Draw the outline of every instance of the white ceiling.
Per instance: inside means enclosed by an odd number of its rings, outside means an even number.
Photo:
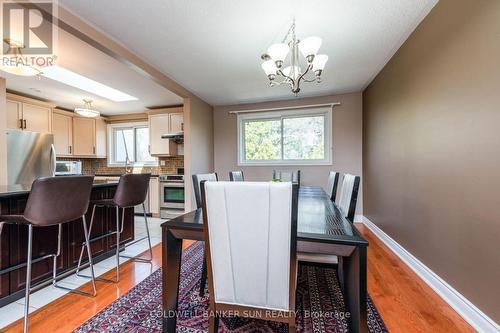
[[[114,102],[110,100],[67,85],[44,77],[39,80],[35,77],[27,77],[12,75],[5,72],[0,72],[0,76],[5,77],[7,81],[7,89],[29,95],[53,102],[58,106],[69,109],[73,109],[78,106],[83,106],[83,99],[91,99],[93,107],[105,115],[144,112],[148,107],[174,105],[182,104],[183,100],[178,96],[109,56],[94,48],[62,30],[58,31],[58,38],[57,65],[72,71],[136,97],[138,101],[120,102]]]
[[[269,88],[266,77],[260,67],[260,56],[271,43],[281,41],[295,15],[297,25],[297,34],[300,39],[314,34],[324,39],[320,53],[326,53],[330,58],[325,70],[323,84],[304,84],[300,96],[312,96],[363,90],[437,2],[437,0],[279,0],[275,1],[265,0],[150,0],[146,1],[128,0],[59,0],[64,6],[126,46],[146,61],[209,103],[219,105],[290,98],[292,94],[287,86]]]

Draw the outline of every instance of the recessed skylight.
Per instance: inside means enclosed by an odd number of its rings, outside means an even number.
[[[52,66],[48,67],[44,67],[42,71],[43,72],[43,76],[51,79],[74,87],[116,102],[121,102],[139,100],[137,98],[98,82],[76,73],[58,66]]]

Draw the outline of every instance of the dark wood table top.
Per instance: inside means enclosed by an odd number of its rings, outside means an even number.
[[[297,241],[310,241],[345,245],[366,246],[369,244],[362,236],[353,224],[342,215],[339,209],[329,198],[322,188],[318,187],[300,187],[299,191],[298,216],[298,230]],[[162,228],[170,228],[194,230],[203,230],[203,221],[201,208],[177,217],[161,224]]]

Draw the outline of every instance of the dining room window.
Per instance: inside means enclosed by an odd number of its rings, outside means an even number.
[[[318,165],[331,164],[332,154],[331,136],[332,134],[331,107],[292,110],[282,110],[266,112],[242,113],[238,114],[238,135],[239,143],[238,147],[239,165]]]
[[[147,122],[134,122],[132,123],[118,123],[108,125],[109,150],[108,163],[109,166],[123,166],[126,164],[134,166],[156,166],[158,162],[157,159],[149,154],[149,130]]]

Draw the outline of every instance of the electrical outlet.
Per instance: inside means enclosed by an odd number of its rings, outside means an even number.
[[[165,166],[166,165],[166,161],[162,160],[160,160],[160,164],[161,166]]]

